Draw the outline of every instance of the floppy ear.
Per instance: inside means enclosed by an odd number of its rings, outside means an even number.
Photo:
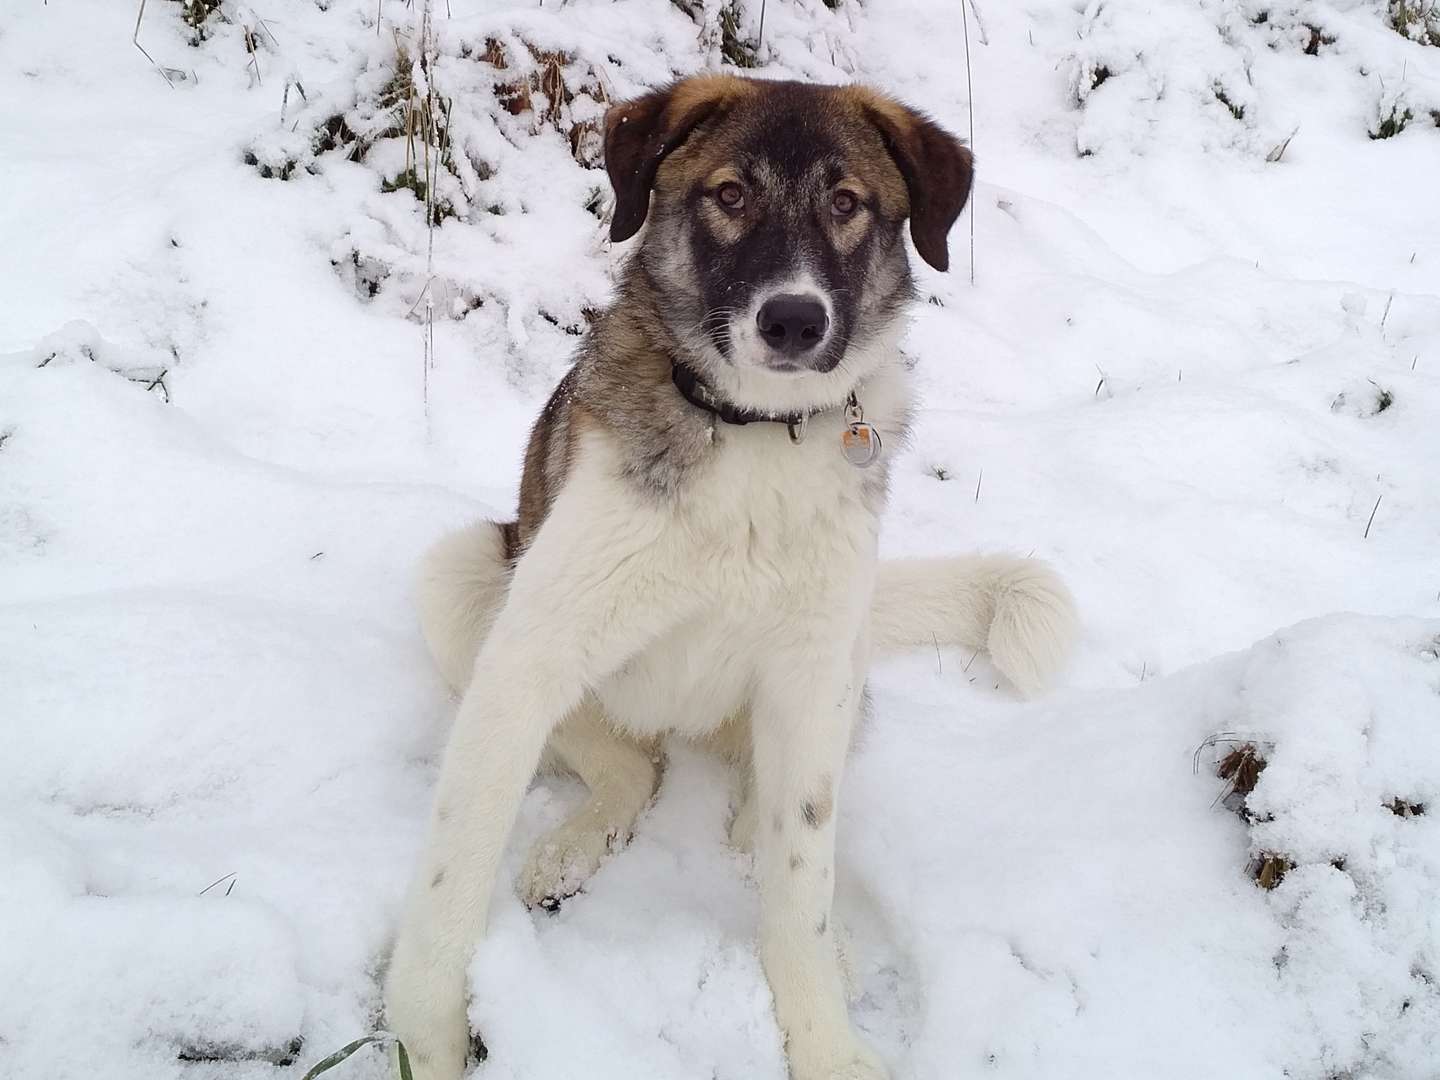
[[[962,142],[923,114],[876,94],[866,112],[881,134],[887,150],[897,166],[907,187],[910,204],[911,233],[917,251],[928,264],[940,271],[947,271],[949,262],[947,242],[948,232],[962,210],[970,194],[973,172],[973,155]]]
[[[610,232],[612,241],[624,241],[637,233],[646,219],[651,189],[661,162],[684,142],[698,125],[715,114],[744,87],[744,80],[731,76],[697,76],[679,81],[637,99],[616,104],[607,111],[604,121],[604,159],[616,199]]]

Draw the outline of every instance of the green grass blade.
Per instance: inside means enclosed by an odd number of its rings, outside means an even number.
[[[386,1039],[390,1037],[382,1033],[378,1033],[365,1036],[353,1041],[342,1048],[326,1057],[306,1072],[302,1080],[312,1080],[345,1061],[365,1045]],[[408,1075],[408,1060],[406,1060],[401,1074],[408,1080],[413,1080]]]

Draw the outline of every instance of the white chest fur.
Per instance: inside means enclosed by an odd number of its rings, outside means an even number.
[[[669,548],[664,558],[707,598],[702,611],[661,637],[595,689],[612,721],[645,736],[671,730],[693,735],[706,734],[746,705],[756,667],[807,620],[821,619],[838,637],[862,635],[872,589],[886,461],[862,471],[845,459],[840,438],[847,422],[839,409],[812,417],[801,443],[793,443],[784,425],[763,423],[739,427],[716,423],[714,455],[687,486],[661,542]],[[887,422],[898,429],[909,407],[906,373],[897,366],[866,386],[862,400],[867,418],[884,434]],[[893,438],[888,452],[893,454],[901,441]]]

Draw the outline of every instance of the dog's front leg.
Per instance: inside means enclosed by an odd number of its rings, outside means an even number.
[[[886,1069],[854,1032],[848,1017],[831,916],[834,881],[835,823],[840,780],[863,683],[860,649],[849,642],[825,640],[817,635],[805,646],[788,648],[770,657],[758,683],[752,722],[756,805],[755,858],[761,893],[760,952],[786,1042],[792,1080],[883,1080]]]
[[[444,756],[427,846],[414,880],[386,979],[386,1011],[390,1028],[408,1048],[418,1080],[459,1080],[470,1040],[466,1012],[466,971],[476,942],[483,932],[499,863],[521,801],[551,730],[582,700],[584,693],[698,604],[691,576],[678,572],[662,509],[635,505],[593,476],[588,484],[572,477],[534,542],[517,566],[507,602],[479,655]]]

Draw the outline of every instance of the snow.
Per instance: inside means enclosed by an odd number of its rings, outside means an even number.
[[[966,216],[952,235],[952,274],[922,273],[910,336],[927,406],[897,473],[884,542],[889,553],[1032,549],[1061,567],[1085,611],[1080,657],[1056,694],[1024,704],[1000,687],[982,655],[919,653],[877,667],[874,716],[853,756],[841,808],[839,896],[861,1025],[900,1078],[1128,1076],[1428,1080],[1440,1054],[1440,488],[1440,198],[1440,50],[1378,0],[1268,4],[1252,0],[1031,0],[982,8],[970,26],[976,158],[974,284]],[[398,50],[418,47],[422,5],[367,0],[224,7],[196,46],[176,3],[149,0],[139,38],[173,86],[132,46],[133,5],[77,0],[0,11],[0,237],[0,1046],[0,1076],[120,1079],[291,1076],[377,1024],[378,976],[423,825],[451,704],[424,652],[408,598],[415,556],[446,527],[512,507],[524,436],[620,255],[603,240],[603,173],[579,164],[603,104],[724,56],[721,4],[640,0],[435,2],[433,64],[416,82],[444,97],[452,155],[435,188],[454,215],[430,232],[414,194],[381,189],[407,166],[382,102]],[[677,747],[665,785],[632,844],[554,917],[503,894],[473,968],[472,1016],[492,1050],[483,1077],[782,1078],[783,1059],[753,941],[757,903],[746,860],[724,845],[731,783],[717,763]],[[876,81],[963,133],[970,129],[959,5],[938,0],[771,2],[765,15],[764,74]],[[546,779],[529,796],[508,862],[579,798],[574,783]],[[1228,800],[1217,759],[1252,743],[1267,761],[1253,793]],[[375,146],[316,150],[315,132],[336,115]],[[384,1056],[367,1049],[332,1076],[386,1076]],[[759,35],[759,4],[737,9],[741,44]],[[1285,872],[1268,893],[1252,877],[1267,855]],[[423,364],[426,311],[434,310],[434,364]],[[499,107],[523,83],[531,108]],[[1408,109],[1403,131],[1371,138]]]

